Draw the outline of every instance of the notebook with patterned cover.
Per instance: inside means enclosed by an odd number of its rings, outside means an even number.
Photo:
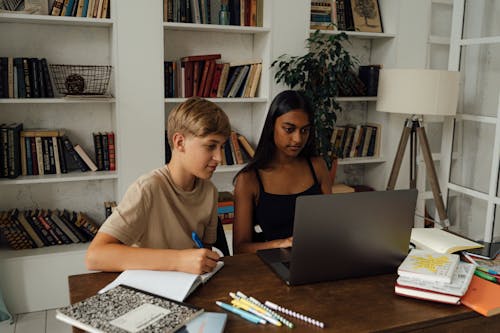
[[[105,332],[113,333],[138,332],[142,333],[149,332],[174,332],[191,320],[203,312],[203,309],[184,303],[141,291],[127,286],[120,285],[104,293],[95,295],[82,301],[60,309],[56,310],[56,318],[62,321],[86,331],[98,333]]]

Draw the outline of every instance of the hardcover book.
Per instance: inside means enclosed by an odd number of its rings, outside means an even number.
[[[397,280],[397,285],[404,287],[411,287],[429,291],[457,296],[463,296],[468,288],[475,270],[475,265],[460,261],[452,277],[451,283],[438,282],[425,280],[423,279],[400,276]]]
[[[485,316],[491,316],[500,314],[500,285],[481,278],[477,276],[473,276],[472,281],[467,292],[462,299],[462,303],[473,310]]]
[[[416,298],[418,299],[429,300],[443,303],[452,304],[460,304],[460,297],[458,296],[442,293],[427,290],[413,287],[403,286],[396,284],[395,287],[395,293],[399,295]]]
[[[459,261],[459,256],[455,254],[442,254],[432,251],[413,249],[411,251],[398,268],[398,274],[405,277],[416,278],[429,281],[450,283]]]
[[[75,304],[56,310],[57,319],[86,331],[99,333],[104,332],[110,333],[127,332],[174,332],[191,320],[202,313],[204,310],[188,304],[151,294],[125,286],[118,286],[104,293],[95,295]]]

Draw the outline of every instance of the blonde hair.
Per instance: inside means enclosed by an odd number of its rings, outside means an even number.
[[[229,119],[223,110],[216,104],[203,98],[193,97],[180,104],[171,111],[168,117],[167,125],[168,141],[170,146],[173,146],[172,138],[174,133],[189,134],[199,137],[204,137],[210,134],[220,134],[226,137],[230,137],[231,129]]]

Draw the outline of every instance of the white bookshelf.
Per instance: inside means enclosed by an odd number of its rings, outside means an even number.
[[[108,93],[117,96],[116,36],[117,28],[114,20],[117,1],[111,0],[111,19],[98,19],[0,13],[0,57],[46,58],[49,64],[104,65],[113,65]],[[17,251],[0,248],[0,288],[11,313],[30,312],[60,307],[69,304],[67,284],[68,275],[88,272],[85,266],[84,259],[88,244],[72,244]],[[65,209],[84,212],[95,222],[100,223],[104,218],[104,201],[118,200],[117,189],[121,175],[119,171],[82,172],[77,171],[56,175],[24,176],[13,179],[0,178],[0,211],[16,208],[21,210],[32,209]],[[94,158],[94,150],[92,132],[113,130],[118,141],[120,136],[119,128],[121,113],[117,112],[117,97],[94,98],[66,98],[59,95],[53,83],[56,98],[16,99],[0,99],[0,123],[23,123],[24,129],[37,128],[63,128],[73,144],[80,144],[90,156]],[[118,159],[121,147],[116,142]]]
[[[270,66],[272,61],[272,31],[271,18],[272,12],[272,0],[263,0],[263,27],[234,26],[228,25],[182,23],[163,22],[164,40],[164,61],[174,61],[186,56],[208,54],[221,54],[221,59],[217,62],[236,62],[255,59],[262,59],[262,71],[256,97],[252,98],[206,98],[220,105],[230,118],[233,129],[242,134],[255,146],[257,142],[267,113],[267,109],[270,98],[271,78]],[[234,165],[230,166],[218,166],[216,174],[212,180],[219,190],[232,188],[232,176],[241,169],[242,165]],[[167,119],[169,111],[177,104],[187,100],[184,98],[165,98],[165,119]],[[220,178],[217,175],[225,175]]]

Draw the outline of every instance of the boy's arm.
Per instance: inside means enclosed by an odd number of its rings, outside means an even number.
[[[182,250],[141,248],[133,247],[123,244],[116,238],[104,232],[98,232],[96,236],[91,243],[86,254],[86,265],[89,270],[108,271],[121,271],[131,269],[158,270],[180,271],[189,273],[200,274],[212,271],[220,257],[216,252],[206,249],[190,249]]]

